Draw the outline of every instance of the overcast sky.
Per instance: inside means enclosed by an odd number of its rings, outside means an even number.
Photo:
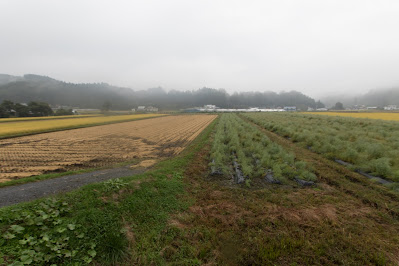
[[[43,75],[70,82],[102,82],[139,89],[161,86],[167,89],[196,89],[201,87],[224,88],[229,92],[254,90],[265,91],[298,90],[315,97],[327,94],[349,92],[366,92],[370,89],[399,86],[399,1],[395,0],[286,0],[245,0],[145,0],[141,1],[59,0],[0,0],[0,73],[20,75],[31,73]]]

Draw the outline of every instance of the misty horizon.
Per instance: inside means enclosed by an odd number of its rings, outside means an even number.
[[[341,101],[346,98],[358,98],[374,92],[381,92],[389,90],[399,90],[399,86],[371,89],[360,93],[352,92],[347,92],[338,94],[334,92],[330,94],[323,94],[319,97],[304,92],[298,89],[292,89],[270,90],[244,90],[246,89],[238,90],[232,90],[228,88],[213,88],[209,86],[204,86],[197,88],[187,89],[183,89],[167,88],[160,86],[151,86],[146,88],[138,89],[105,82],[100,80],[89,82],[79,82],[77,83],[66,80],[57,79],[57,78],[42,74],[32,73],[27,73],[20,75],[11,75],[7,73],[0,73],[0,75],[8,75],[16,77],[23,77],[26,75],[34,75],[48,78],[67,83],[76,84],[99,84],[103,83],[107,84],[111,86],[123,88],[132,90],[137,92],[141,91],[145,91],[159,88],[166,92],[177,91],[194,91],[198,90],[202,88],[209,88],[219,90],[223,90],[232,95],[238,93],[253,93],[262,92],[260,93],[269,92],[273,92],[279,94],[294,91],[302,93],[307,96],[311,97],[317,100],[326,101],[324,100],[334,99],[331,101]],[[333,103],[329,103],[330,105]]]
[[[226,89],[229,93],[247,91],[271,91],[275,92],[295,90],[316,98],[337,94],[363,94],[374,89],[395,87],[399,85],[399,54],[396,27],[399,23],[399,17],[395,14],[399,7],[399,2],[387,0],[381,1],[299,1],[206,1],[196,2],[176,0],[165,2],[157,0],[145,1],[80,1],[56,2],[47,0],[31,1],[17,1],[5,0],[0,3],[3,14],[0,18],[0,27],[2,34],[0,72],[18,76],[28,73],[35,73],[74,83],[104,82],[138,90],[159,86],[167,90],[190,90],[205,87]]]

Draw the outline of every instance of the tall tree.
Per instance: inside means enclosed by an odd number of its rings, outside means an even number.
[[[108,100],[107,100],[103,103],[102,110],[105,111],[109,111],[112,106],[111,102]]]
[[[341,102],[337,102],[334,107],[335,110],[344,110],[344,107],[342,103]]]
[[[32,113],[33,116],[48,116],[53,114],[53,112],[49,104],[42,102],[30,102],[28,105],[29,108]]]
[[[9,116],[9,114],[4,107],[0,105],[0,118],[8,118]]]
[[[26,117],[30,116],[30,108],[28,106],[20,104],[21,103],[16,103],[15,106],[16,116],[21,117]]]

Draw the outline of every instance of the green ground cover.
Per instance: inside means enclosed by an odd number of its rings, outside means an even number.
[[[266,129],[277,133],[282,136],[289,138],[293,141],[318,153],[330,159],[339,159],[353,164],[353,170],[358,169],[387,179],[395,182],[399,182],[399,123],[391,121],[343,117],[334,117],[302,114],[286,113],[282,114],[278,113],[254,113],[252,114],[243,114],[242,116]]]
[[[247,183],[256,178],[264,178],[267,173],[271,174],[273,178],[283,183],[298,178],[309,181],[315,181],[316,177],[309,169],[304,161],[296,160],[294,154],[287,151],[279,145],[273,142],[264,134],[254,126],[244,121],[235,114],[222,114],[216,131],[214,140],[211,151],[211,168],[215,171],[219,168],[226,176],[230,176],[233,171],[233,161],[237,161],[241,169]]]

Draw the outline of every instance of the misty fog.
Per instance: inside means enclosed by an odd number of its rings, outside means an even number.
[[[0,30],[2,34],[0,45],[0,73],[22,76],[27,73],[49,76],[60,80],[77,83],[103,82],[139,90],[160,86],[168,90],[190,90],[205,87],[226,89],[229,93],[247,91],[287,91],[296,90],[316,98],[339,95],[349,92],[353,95],[365,93],[373,89],[399,86],[399,39],[397,32],[399,2],[386,0],[380,1],[318,1],[314,0],[296,1],[187,1],[180,0],[164,1],[98,1],[2,0],[0,4]]]

